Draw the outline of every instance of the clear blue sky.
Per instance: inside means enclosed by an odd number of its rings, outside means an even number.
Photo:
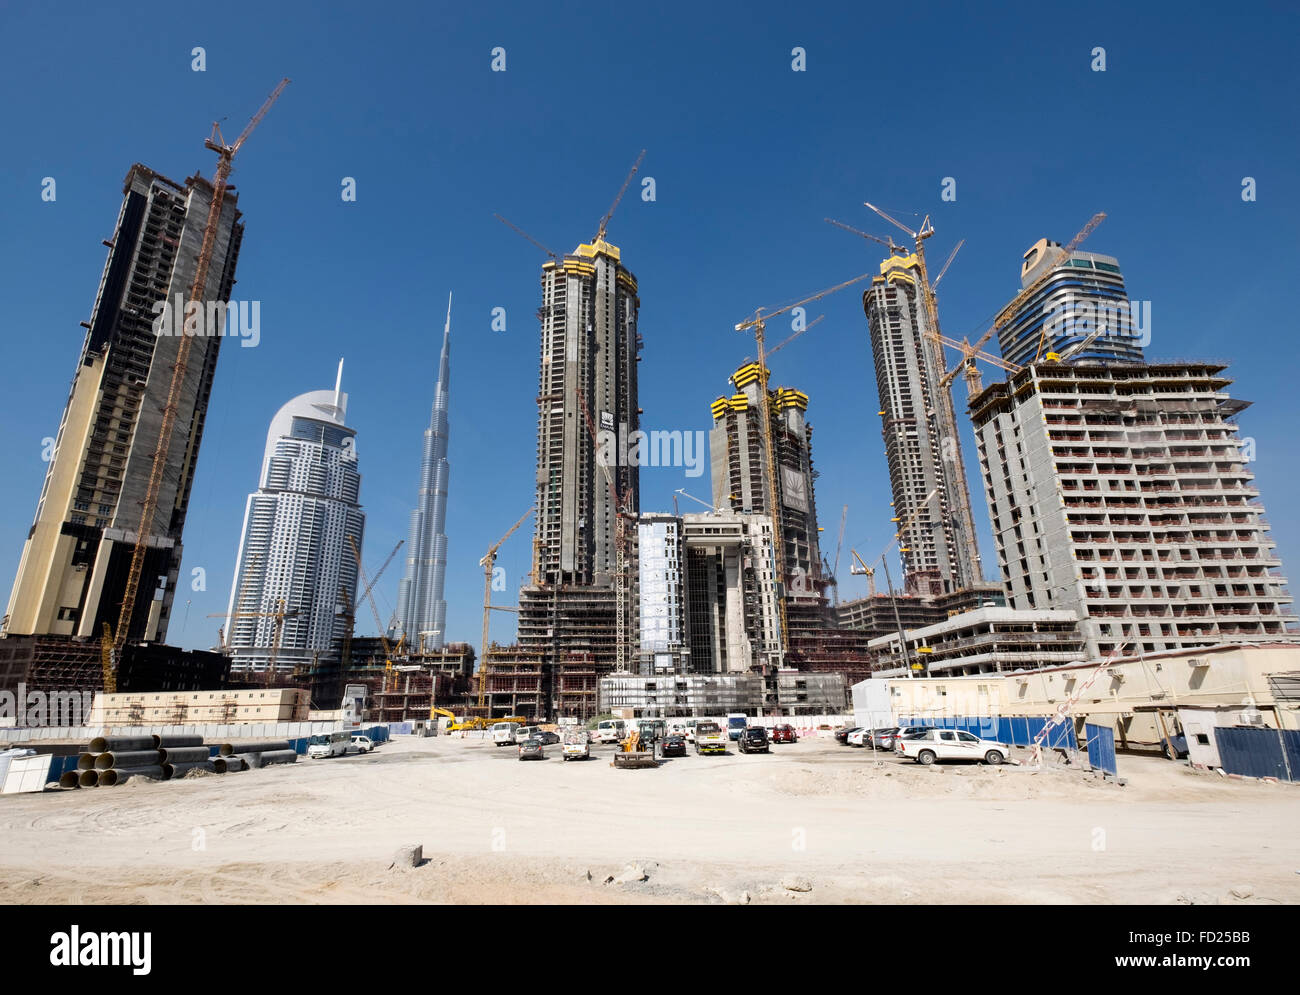
[[[0,85],[7,97],[0,174],[0,281],[7,325],[0,376],[0,584],[6,597],[43,480],[41,438],[55,435],[120,203],[122,177],[136,160],[176,179],[214,167],[202,144],[214,117],[234,136],[282,75],[294,81],[235,162],[246,228],[235,296],[263,302],[261,346],[222,348],[185,536],[184,579],[204,567],[207,592],[178,594],[171,642],[210,646],[227,600],[246,495],[255,487],[268,419],[289,396],[330,386],[341,355],[363,476],[367,565],[374,570],[406,531],[432,395],[446,292],[454,290],[448,572],[449,636],[478,644],[482,584],[478,558],[532,502],[540,253],[491,217],[498,210],[560,252],[590,237],[639,148],[658,191],[652,204],[630,192],[609,230],[640,282],[644,428],[708,430],[709,406],[753,344],[731,328],[757,306],[775,306],[876,267],[875,247],[822,223],[826,215],[886,234],[861,201],[934,216],[933,258],[968,240],[940,289],[940,317],[949,335],[975,334],[1018,289],[1019,256],[1041,235],[1066,240],[1098,209],[1110,214],[1087,247],[1119,257],[1132,298],[1153,301],[1153,357],[1229,359],[1235,395],[1255,401],[1239,421],[1258,446],[1255,469],[1284,562],[1300,554],[1293,293],[1300,219],[1293,45],[1300,19],[1292,5],[1215,6],[1118,4],[928,5],[628,4],[230,3],[184,11],[172,5],[6,7],[0,14]],[[809,393],[820,520],[832,547],[842,504],[850,506],[846,543],[875,556],[891,536],[888,487],[861,295],[851,289],[825,302],[826,320],[773,361],[775,379]],[[676,487],[708,498],[708,475],[691,479],[679,468],[642,471],[642,509],[670,510]],[[529,569],[531,525],[501,551],[511,593]],[[997,570],[980,482],[972,478],[987,574]],[[381,613],[390,613],[402,567],[395,562],[379,585]],[[506,73],[489,71],[493,47],[506,48]],[[357,202],[340,200],[342,177],[357,179]],[[506,308],[507,332],[490,331],[492,308]],[[1242,177],[1257,179],[1258,201],[1242,202]],[[191,71],[192,47],[206,48],[206,72]],[[942,179],[956,178],[956,202],[940,201]],[[509,640],[513,620],[498,615],[492,635]],[[57,179],[57,201],[41,201],[44,176]],[[806,49],[807,71],[791,71],[793,47]],[[1095,46],[1106,48],[1107,71],[1090,70]],[[865,593],[862,578],[846,579],[844,595]]]

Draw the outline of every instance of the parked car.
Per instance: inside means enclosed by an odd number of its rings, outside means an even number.
[[[674,734],[668,736],[661,741],[660,748],[661,756],[666,757],[685,757],[687,753],[687,746],[685,736],[678,734]]]
[[[893,750],[896,738],[900,731],[898,727],[889,727],[875,730],[872,734],[871,739],[874,743],[875,750]],[[870,742],[865,745],[871,745]]]
[[[849,735],[860,730],[863,727],[844,727],[838,730],[834,734],[834,738],[839,745],[846,745]]]
[[[995,765],[1005,762],[1009,756],[1009,749],[1006,745],[982,739],[965,731],[946,729],[928,729],[922,734],[901,739],[897,748],[898,754],[913,759],[923,765],[930,765],[939,760],[970,760]]]
[[[844,744],[853,747],[861,747],[865,745],[866,739],[870,734],[870,730],[864,727],[859,727],[848,734]]]
[[[360,735],[355,735],[351,737],[351,743],[358,753],[363,754],[371,752],[375,749],[375,744],[370,738]]]
[[[561,742],[561,738],[557,733],[548,731],[541,731],[536,733],[534,738],[539,738],[544,745],[557,745]]]
[[[912,726],[908,727],[901,727],[895,735],[894,744],[895,751],[899,750],[901,742],[907,739],[914,738],[925,735],[927,733],[934,730],[934,727],[928,726]]]
[[[772,743],[792,743],[797,742],[798,738],[793,726],[786,724],[775,726],[772,731],[772,735],[771,739]]]
[[[766,729],[760,726],[751,726],[742,731],[738,740],[739,750],[743,753],[770,753],[769,741]]]
[[[700,721],[695,727],[695,748],[697,754],[708,753],[727,753],[727,735],[716,721]]]
[[[520,761],[524,760],[535,759],[539,760],[545,757],[543,744],[539,739],[533,738],[529,738],[520,743],[518,750],[518,757]]]

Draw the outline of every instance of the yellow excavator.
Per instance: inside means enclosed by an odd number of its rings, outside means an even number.
[[[461,720],[451,711],[436,706],[431,708],[429,717],[431,722],[436,722],[439,715],[449,719],[448,731],[453,732],[465,730],[477,730],[486,729],[497,722],[509,722],[521,725],[526,722],[525,718],[517,716],[493,719],[488,719],[472,716]]]

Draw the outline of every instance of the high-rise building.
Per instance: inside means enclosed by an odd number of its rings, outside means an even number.
[[[881,263],[880,271],[862,297],[868,323],[896,523],[909,523],[901,549],[905,592],[932,597],[972,587],[981,581],[977,540],[974,534],[959,435],[945,436],[939,405],[952,404],[939,385],[945,371],[942,345],[933,338],[921,289],[921,276],[916,254],[892,256]]]
[[[1014,609],[1066,609],[1076,613],[1089,655],[1096,658],[1125,643],[1127,653],[1150,653],[1227,642],[1266,642],[1295,639],[1287,592],[1254,481],[1243,457],[1235,417],[1247,404],[1228,397],[1225,366],[1207,363],[1118,364],[1044,362],[1030,366],[972,397],[971,407],[998,558],[1009,604]]]
[[[21,557],[4,624],[6,633],[98,637],[106,621],[116,629],[159,440],[181,335],[171,333],[178,321],[157,321],[165,306],[179,297],[189,301],[213,191],[210,182],[196,175],[179,184],[135,163],[124,180],[124,199],[32,526]],[[157,585],[137,598],[127,638],[165,642],[182,557],[182,535],[221,340],[220,329],[192,337],[184,380],[175,403],[175,421],[153,519],[147,526],[143,582]],[[234,191],[225,195],[202,301],[228,301],[243,233]]]
[[[530,583],[521,588],[517,656],[536,661],[546,686],[541,693],[540,714],[569,714],[560,669],[571,664],[591,675],[615,669],[618,660],[616,527],[619,505],[635,516],[639,503],[639,479],[634,435],[639,429],[637,366],[642,341],[636,325],[639,305],[636,278],[622,263],[619,248],[599,238],[543,265],[542,280],[538,430],[534,555]],[[625,522],[624,668],[636,665],[637,637],[633,605],[635,522]],[[589,700],[574,693],[575,709],[595,709],[594,685]],[[608,470],[619,496],[617,503],[611,494],[604,470]]]
[[[1144,316],[1137,311],[1138,304],[1130,303],[1117,258],[1076,250],[1067,257],[1061,244],[1044,238],[1037,241],[1022,257],[1021,288],[1027,288],[1050,270],[1052,275],[1010,313],[999,314],[999,349],[1004,360],[1022,366],[1053,353],[1060,354],[1072,349],[1072,359],[1126,362],[1142,362],[1145,330],[1149,328],[1149,303]]]
[[[417,506],[412,512],[407,543],[406,572],[399,585],[395,637],[405,637],[407,646],[417,652],[442,650],[445,639],[446,603],[444,594],[447,548],[445,529],[449,477],[448,446],[450,295],[430,424],[425,431]]]
[[[709,436],[713,503],[718,508],[742,513],[773,516],[767,498],[766,438],[761,417],[767,409],[776,457],[776,491],[784,574],[783,579],[787,599],[819,598],[826,582],[819,545],[813,483],[815,476],[811,454],[812,428],[805,419],[809,396],[787,386],[767,390],[766,405],[760,396],[764,372],[757,362],[743,364],[730,378],[739,393],[716,399],[711,406],[714,422]]]
[[[231,593],[226,644],[233,658],[232,670],[266,674],[273,653],[278,674],[339,654],[348,619],[344,606],[358,603],[358,567],[352,544],[360,551],[364,529],[354,430],[345,424],[348,396],[341,391],[342,361],[335,389],[309,392],[292,399],[277,411],[268,430],[258,490],[249,496]]]

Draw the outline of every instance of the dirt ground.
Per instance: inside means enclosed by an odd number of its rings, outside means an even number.
[[[541,762],[518,762],[514,750],[478,740],[439,738],[394,740],[373,754],[178,781],[0,797],[0,903],[781,903],[1300,903],[1300,788],[1230,780],[1164,761],[1120,756],[1123,787],[1065,768],[920,766],[819,740],[774,746],[774,754],[676,758],[653,770],[616,770],[609,765],[611,747],[594,748],[591,761],[563,762],[555,746]],[[415,870],[390,867],[396,849],[422,843],[426,862]]]

